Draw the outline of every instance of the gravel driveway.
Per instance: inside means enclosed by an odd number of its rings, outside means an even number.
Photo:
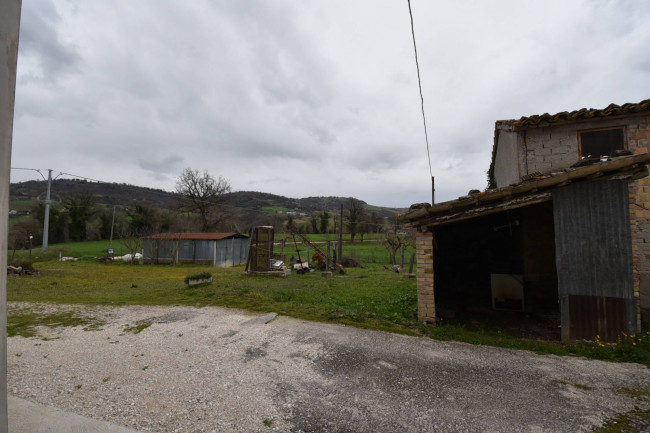
[[[76,328],[41,329],[41,335],[55,339],[13,337],[8,340],[8,388],[11,395],[144,431],[167,432],[288,432],[566,432],[589,431],[612,415],[648,405],[616,391],[617,387],[650,388],[650,371],[642,365],[610,363],[419,338],[304,321],[273,315],[258,316],[231,309],[178,307],[105,307],[45,306],[49,309],[76,310],[102,319],[107,323],[95,332]],[[125,326],[132,326],[142,319],[153,323],[139,334],[124,333]]]

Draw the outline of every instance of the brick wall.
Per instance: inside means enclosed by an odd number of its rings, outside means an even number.
[[[523,142],[526,153],[526,165],[528,173],[538,172],[547,173],[567,168],[579,159],[578,131],[600,128],[606,128],[618,126],[626,126],[628,147],[632,151],[641,147],[649,147],[650,133],[648,129],[650,122],[650,116],[633,116],[625,118],[594,121],[529,129],[525,131]]]
[[[417,271],[418,318],[421,321],[426,322],[435,323],[435,310],[433,260],[433,232],[422,232],[418,231],[416,237]]]
[[[650,328],[650,178],[646,177],[630,184],[630,218],[632,242],[634,286],[635,297],[638,308],[638,327]],[[627,130],[628,148],[636,153],[646,153],[650,147],[650,116],[639,118],[639,122],[628,125]]]
[[[638,122],[630,123],[627,128],[627,133],[628,145],[631,150],[635,150],[643,148],[650,149],[650,115],[645,117],[638,117]]]

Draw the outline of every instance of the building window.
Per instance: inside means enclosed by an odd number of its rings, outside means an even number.
[[[579,131],[578,135],[580,158],[598,159],[604,156],[611,156],[617,150],[624,150],[626,147],[626,136],[624,127],[618,127],[614,128],[600,129],[595,130]]]

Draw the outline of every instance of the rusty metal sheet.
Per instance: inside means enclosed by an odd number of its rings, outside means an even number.
[[[631,232],[630,228],[628,183],[624,181],[598,181],[572,184],[553,191],[553,207],[555,231],[556,259],[559,298],[562,302],[561,309],[563,333],[563,338],[568,337],[572,332],[574,324],[570,312],[571,304],[567,305],[567,296],[577,295],[591,297],[621,298],[626,306],[626,326],[621,330],[628,332],[636,332],[636,315],[634,307],[634,299]],[[575,311],[573,317],[583,317],[579,311]],[[592,308],[588,311],[605,311]]]
[[[568,295],[569,324],[569,340],[592,340],[598,335],[601,341],[610,342],[615,342],[620,334],[624,332],[628,332],[627,325],[627,303],[625,299],[600,296],[592,296]]]

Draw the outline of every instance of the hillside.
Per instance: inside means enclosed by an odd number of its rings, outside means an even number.
[[[172,209],[176,207],[177,197],[175,193],[162,190],[117,183],[99,183],[73,179],[57,179],[52,182],[51,193],[52,200],[58,201],[71,194],[89,194],[93,195],[97,203],[109,206],[128,206],[137,203],[153,208]],[[268,214],[292,212],[309,214],[313,212],[325,211],[335,213],[339,211],[341,203],[345,207],[350,197],[321,197],[291,198],[267,193],[248,191],[239,191],[231,194],[230,206],[236,213],[263,213]],[[10,208],[19,211],[28,211],[40,200],[45,200],[46,181],[28,181],[10,184]],[[367,209],[385,217],[391,217],[406,210],[373,206],[363,202]]]

